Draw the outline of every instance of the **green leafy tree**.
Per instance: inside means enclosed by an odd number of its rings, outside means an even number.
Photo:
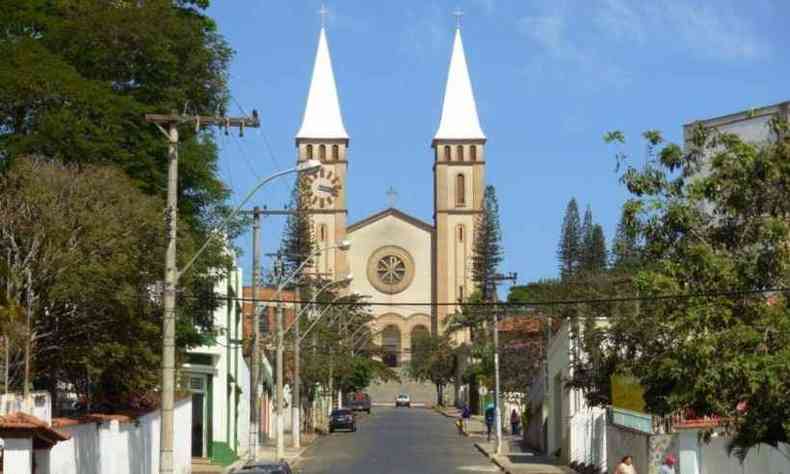
[[[501,244],[501,230],[499,218],[499,207],[496,195],[495,189],[492,185],[488,185],[485,190],[482,211],[478,216],[475,225],[475,235],[472,258],[472,278],[480,292],[484,301],[489,301],[495,298],[495,278],[503,258],[503,250]]]
[[[414,349],[407,369],[414,380],[422,382],[430,381],[436,386],[437,394],[437,404],[444,405],[443,391],[446,386],[454,381],[456,370],[456,356],[455,349],[448,334],[439,335],[423,334],[419,335],[412,341]]]
[[[562,278],[569,278],[576,272],[581,254],[581,244],[582,234],[577,202],[573,197],[567,205],[561,231],[561,235],[557,253],[560,271]]]
[[[120,407],[157,386],[161,339],[161,307],[156,287],[162,278],[165,235],[161,200],[141,193],[128,177],[112,167],[64,165],[44,159],[18,158],[13,167],[0,176],[0,254],[3,258],[0,286],[5,289],[4,306],[11,300],[21,307],[30,327],[15,337],[14,351],[25,355],[31,368],[29,379],[36,387],[55,391],[57,382],[70,383],[91,401]],[[212,327],[204,312],[210,315],[211,307],[201,306],[203,312],[179,313],[178,349],[202,342],[201,334],[210,334]],[[186,307],[200,296],[187,285],[179,296]],[[188,248],[195,248],[194,242],[185,235],[183,244]],[[18,390],[22,385],[19,376],[14,387]]]
[[[756,291],[788,287],[790,275],[790,200],[786,199],[790,181],[790,129],[784,120],[774,119],[769,126],[773,140],[764,144],[747,143],[734,135],[698,127],[691,136],[685,152],[679,145],[665,143],[658,131],[645,132],[649,156],[645,167],[626,166],[622,179],[634,197],[625,204],[625,225],[642,243],[640,258],[647,263],[636,275],[634,286],[639,295],[646,298],[670,294],[709,295],[643,301],[637,311],[610,320],[610,333],[627,335],[616,346],[602,345],[621,354],[620,367],[637,378],[645,390],[644,399],[651,413],[666,414],[681,411],[694,416],[719,416],[734,435],[732,447],[741,456],[760,443],[772,445],[790,440],[790,329],[790,312],[785,292],[752,293]],[[620,133],[607,136],[616,142],[624,141]],[[717,296],[734,290],[748,293]]]

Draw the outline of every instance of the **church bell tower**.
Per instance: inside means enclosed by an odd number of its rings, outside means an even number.
[[[347,151],[349,143],[349,137],[344,127],[325,29],[322,25],[305,111],[301,127],[295,138],[298,162],[313,159],[321,160],[322,168],[318,173],[304,178],[310,193],[310,213],[312,218],[314,238],[320,248],[332,246],[346,238],[346,226],[347,216],[346,193]],[[322,254],[316,259],[317,265],[315,270],[325,278],[334,280],[342,277],[349,271],[344,252],[337,250],[331,250]]]
[[[440,303],[463,301],[474,291],[471,272],[473,243],[477,218],[481,214],[485,184],[485,150],[486,138],[481,128],[459,27],[456,29],[439,126],[432,143],[435,158],[434,167],[434,223],[435,233],[433,241],[433,300]],[[432,332],[443,331],[444,321],[457,308],[443,305],[435,307]],[[469,335],[458,335],[463,340]]]

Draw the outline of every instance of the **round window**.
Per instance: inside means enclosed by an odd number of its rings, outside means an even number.
[[[390,294],[398,293],[406,289],[410,284],[414,275],[414,265],[413,260],[407,251],[399,247],[389,246],[378,249],[369,259],[368,264],[368,279],[373,286],[380,291]]]

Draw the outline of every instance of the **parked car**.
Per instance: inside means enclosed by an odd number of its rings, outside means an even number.
[[[371,400],[368,394],[362,392],[358,392],[353,394],[348,402],[348,407],[353,411],[364,411],[370,415],[371,409]]]
[[[350,409],[345,408],[343,409],[334,409],[330,417],[329,430],[331,433],[338,429],[347,429],[352,432],[356,432],[356,425],[353,413]]]
[[[396,407],[410,407],[410,399],[409,395],[405,394],[400,394],[396,399],[395,403]]]
[[[240,469],[232,472],[237,472],[241,474],[294,474],[287,462],[281,462],[277,463],[269,462],[252,462],[245,465]]]

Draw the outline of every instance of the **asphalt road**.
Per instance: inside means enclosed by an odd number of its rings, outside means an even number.
[[[305,474],[433,474],[501,472],[481,455],[467,437],[459,436],[452,420],[428,409],[418,408],[403,408],[373,407],[372,415],[358,415],[357,433],[339,432],[321,438],[305,451],[299,471]]]

